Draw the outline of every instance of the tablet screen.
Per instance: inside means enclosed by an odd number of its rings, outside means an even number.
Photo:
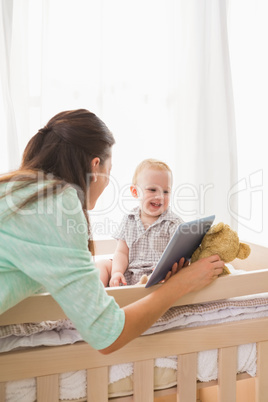
[[[172,267],[174,263],[179,261],[183,257],[189,260],[194,252],[200,244],[205,234],[211,226],[215,218],[215,214],[211,216],[180,224],[170,240],[145,287],[149,287],[162,281],[166,276],[168,272]]]

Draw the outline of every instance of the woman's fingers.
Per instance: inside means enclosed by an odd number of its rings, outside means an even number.
[[[165,281],[166,281],[172,276],[176,274],[181,269],[189,264],[189,261],[185,261],[185,259],[183,258],[181,258],[178,263],[174,263],[170,271],[169,270],[164,280]]]
[[[169,271],[166,276],[165,279],[165,281],[169,279],[171,276],[171,271]]]
[[[204,280],[212,280],[217,278],[223,271],[224,263],[217,254],[212,256],[206,257],[194,263],[192,268],[194,269],[193,273],[195,272],[196,279],[198,280],[198,276],[200,281],[206,277],[208,278]],[[162,282],[166,282],[170,278],[179,272],[183,268],[187,267],[189,265],[189,261],[181,258],[178,263],[174,263],[171,269],[167,274],[165,278]]]
[[[223,266],[219,266],[221,267],[215,267],[214,270],[214,274],[218,277],[221,273],[222,275],[223,270]]]
[[[224,263],[225,262],[220,259],[219,255],[213,255],[206,258],[207,260],[210,264],[211,269],[213,274],[213,276],[219,276],[223,271]]]
[[[183,268],[185,260],[183,257],[182,257],[177,264],[178,265],[178,269],[179,271],[182,267]]]
[[[176,274],[180,266],[178,263],[174,263],[172,267],[171,272],[172,275]]]
[[[213,280],[217,278],[223,271],[224,263],[225,265],[224,261],[222,261],[218,255],[211,255],[213,256],[206,257],[199,260],[192,264],[191,263],[191,267],[195,270],[194,271],[197,275],[201,274],[201,278],[203,274],[205,274],[204,278],[208,277],[207,278],[207,280],[213,279],[211,280]]]
[[[218,256],[220,255],[214,254],[216,255],[212,255],[208,257],[206,257],[209,262],[214,262],[221,261],[220,257]]]
[[[188,266],[189,265],[189,261],[182,257],[179,261],[179,262],[174,263],[171,270],[171,275],[173,275],[177,273],[178,271],[184,267]]]
[[[168,271],[168,273],[166,275],[165,279],[162,281],[160,282],[164,282],[168,280],[169,278],[177,273],[179,269],[179,265],[178,263],[174,263],[170,271]]]
[[[223,271],[224,265],[224,261],[216,258],[212,260],[211,263],[213,274],[213,275],[216,279]],[[219,256],[214,256],[217,257]]]

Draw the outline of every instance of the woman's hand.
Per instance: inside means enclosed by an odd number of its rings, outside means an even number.
[[[117,272],[113,274],[112,275],[109,284],[110,287],[114,287],[122,285],[127,285],[127,283],[124,276],[121,272]]]
[[[209,284],[217,278],[223,271],[224,263],[218,255],[214,255],[199,260],[189,265],[186,271],[184,268],[178,270],[178,274],[174,276],[174,281],[175,283],[175,278],[178,279],[178,286],[180,283],[182,288],[183,287],[186,293],[199,290]]]
[[[178,263],[174,263],[171,270],[168,272],[163,282],[166,282],[170,277],[174,275],[178,272],[183,268],[187,267],[189,264],[189,260],[184,260],[186,259],[182,257],[179,261]]]

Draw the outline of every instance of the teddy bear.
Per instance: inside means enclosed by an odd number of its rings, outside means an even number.
[[[200,245],[194,252],[191,257],[191,261],[192,263],[202,258],[207,257],[211,255],[218,254],[221,259],[222,260],[227,263],[233,261],[235,258],[244,259],[248,257],[251,251],[249,245],[240,242],[237,233],[228,225],[221,222],[212,226],[205,235]],[[225,266],[222,275],[230,274],[229,269]]]

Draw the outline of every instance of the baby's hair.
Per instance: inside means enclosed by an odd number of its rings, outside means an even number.
[[[154,170],[166,171],[170,172],[172,176],[172,172],[169,166],[165,163],[159,160],[150,158],[142,161],[136,168],[133,176],[132,183],[135,185],[137,185],[137,180],[138,176],[144,169],[149,168],[156,169]]]

